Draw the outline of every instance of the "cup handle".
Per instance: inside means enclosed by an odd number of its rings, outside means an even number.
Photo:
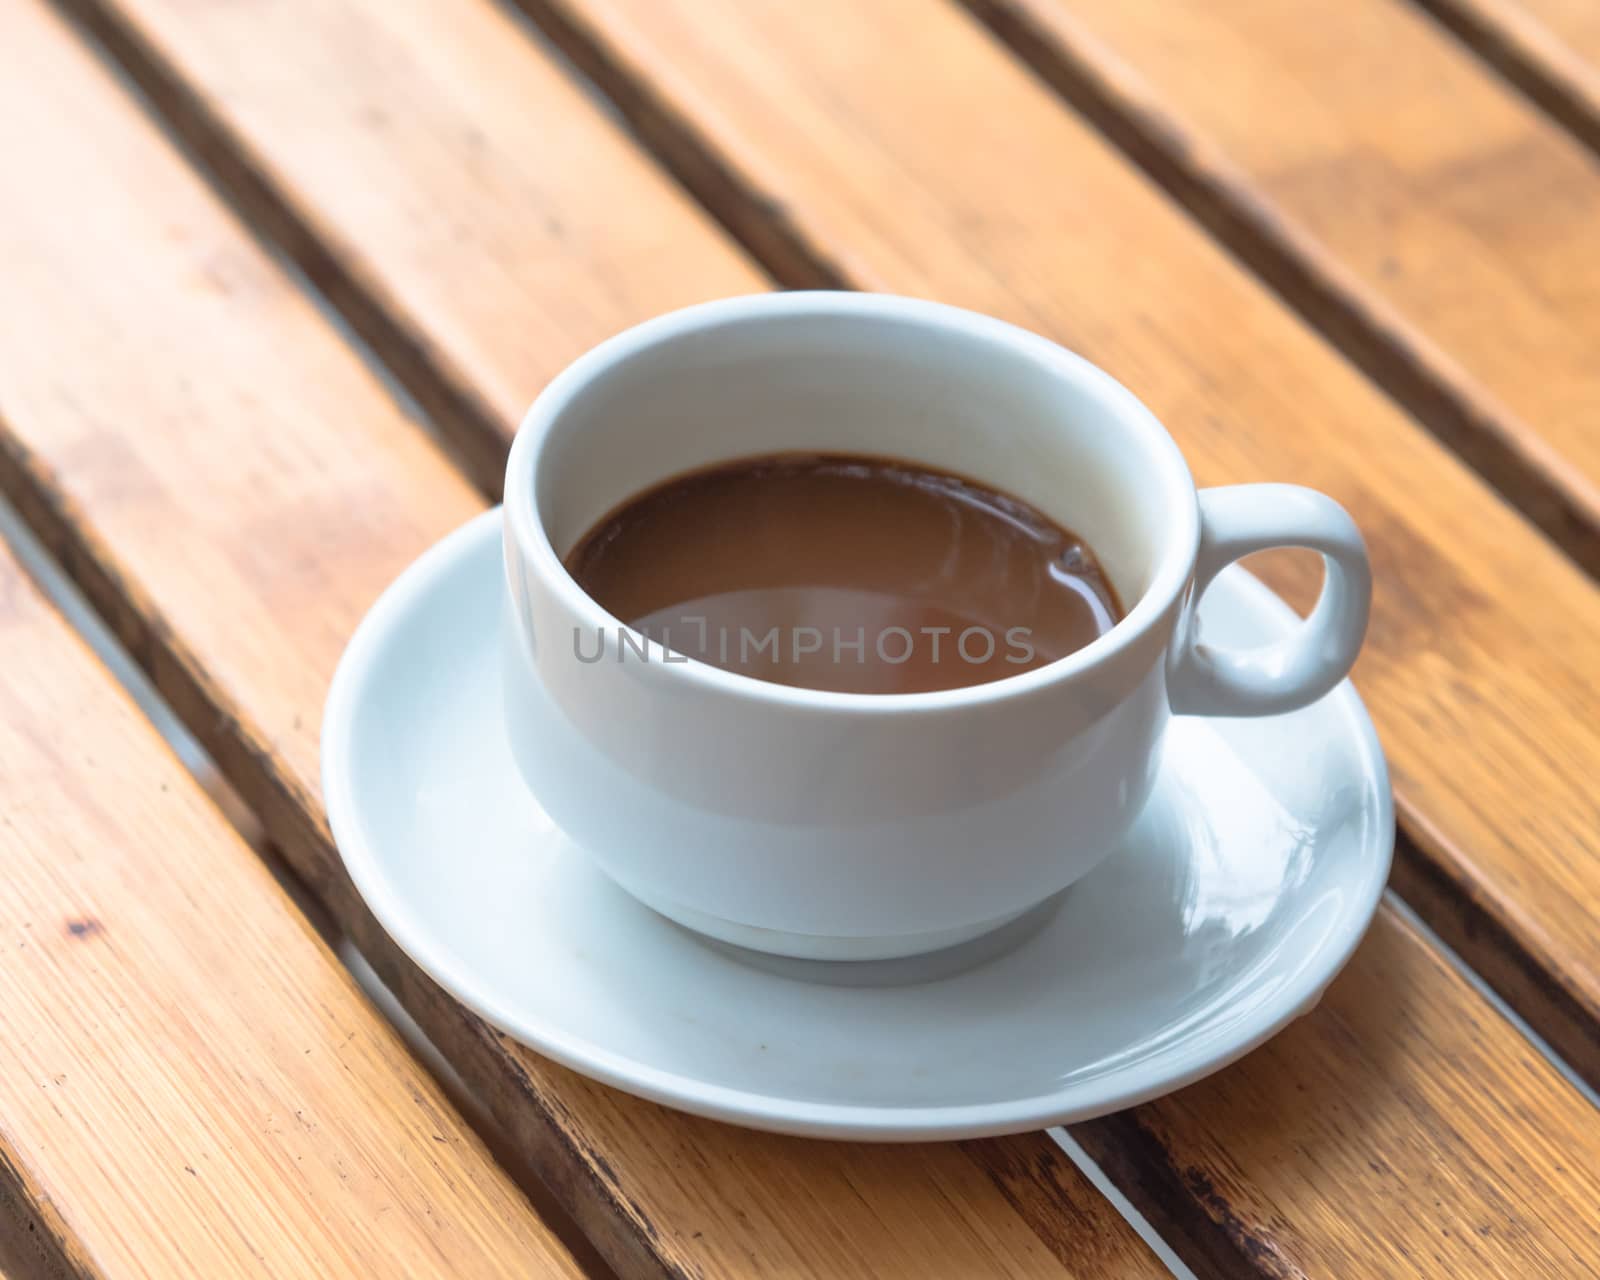
[[[1371,571],[1363,539],[1347,512],[1328,496],[1301,486],[1265,483],[1212,488],[1199,492],[1201,531],[1191,596],[1168,660],[1167,680],[1171,710],[1176,714],[1227,716],[1270,715],[1299,709],[1325,695],[1349,672],[1362,643],[1370,609]],[[1327,570],[1323,587],[1312,613],[1291,635],[1278,642],[1250,649],[1216,648],[1200,641],[1196,612],[1201,596],[1222,568],[1247,554],[1277,547],[1307,548],[1321,553]]]

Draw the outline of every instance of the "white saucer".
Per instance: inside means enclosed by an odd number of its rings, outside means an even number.
[[[1350,955],[1374,913],[1389,870],[1394,824],[1386,768],[1368,716],[1348,681],[1313,708],[1279,718],[1233,721],[1174,719],[1157,793],[1126,845],[1049,909],[964,949],[906,962],[836,963],[774,960],[710,944],[647,910],[610,883],[550,823],[521,785],[502,730],[497,642],[502,589],[500,513],[479,517],[426,553],[382,597],[358,629],[337,671],[323,725],[323,777],[332,829],[350,874],[378,919],[423,970],[483,1017],[539,1051],[589,1076],[677,1108],[754,1127],[832,1137],[903,1141],[1023,1131],[1104,1114],[1176,1088],[1233,1061],[1310,1007]],[[1216,580],[1201,609],[1207,640],[1234,645],[1268,640],[1296,620],[1286,606],[1246,572],[1231,569]]]

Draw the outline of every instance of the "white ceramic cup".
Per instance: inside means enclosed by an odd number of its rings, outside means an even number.
[[[546,813],[618,883],[654,909],[695,930],[747,947],[805,958],[860,959],[910,955],[965,941],[1009,922],[1081,878],[1118,843],[1151,793],[1168,714],[1259,715],[1290,711],[1325,695],[1352,666],[1367,624],[1371,577],[1362,538],[1342,507],[1315,491],[1273,483],[1196,491],[1179,449],[1147,408],[1103,371],[1041,337],[993,319],[933,303],[879,295],[816,292],[757,295],[692,307],[643,324],[601,344],[552,381],[530,408],[511,451],[505,488],[506,621],[503,653],[507,731],[524,780]],[[919,694],[838,694],[773,684],[667,655],[614,620],[570,577],[561,559],[597,521],[631,496],[683,472],[750,455],[797,450],[888,455],[959,473],[1025,500],[1086,538],[1128,608],[1124,619],[1088,646],[1051,664],[990,683]],[[1216,650],[1195,634],[1194,604],[1218,570],[1247,553],[1284,545],[1322,552],[1328,573],[1312,616],[1287,641],[1251,651]]]

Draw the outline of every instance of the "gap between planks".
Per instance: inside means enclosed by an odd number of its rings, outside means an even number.
[[[76,529],[66,501],[29,474],[29,458],[10,455],[0,429],[0,500],[49,564],[74,590],[110,645],[127,656],[165,712],[181,728],[217,722],[226,704],[141,615],[136,589],[107,572],[110,561]],[[573,1258],[603,1280],[615,1265],[630,1275],[658,1275],[664,1280],[686,1280],[687,1274],[656,1254],[637,1206],[627,1206],[614,1218],[600,1218],[592,1206],[612,1196],[607,1188],[596,1199],[561,1197],[546,1175],[553,1172],[566,1184],[597,1181],[588,1153],[578,1149],[537,1100],[511,1111],[487,1109],[486,1100],[473,1095],[462,1115],[542,1218],[547,1204],[558,1210],[548,1228],[570,1242]],[[318,903],[318,914],[335,921],[388,991],[426,1025],[450,1030],[461,1054],[450,1062],[459,1077],[483,1075],[483,1062],[499,1058],[498,1036],[400,955],[337,861],[300,861],[284,848],[295,890]],[[308,825],[315,810],[280,771],[262,765],[271,755],[246,734],[221,732],[207,744],[195,738],[195,751],[211,760],[224,779],[251,779],[241,804],[268,831],[299,830],[293,845],[331,848],[331,836]],[[555,1170],[538,1171],[524,1154],[532,1149],[561,1154]],[[513,1086],[526,1094],[532,1084],[518,1071]],[[45,1253],[53,1264],[73,1254]]]
[[[8,548],[38,590],[145,716],[192,778],[266,867],[316,932],[484,1142],[498,1164],[516,1180],[544,1224],[561,1240],[586,1275],[598,1280],[615,1280],[613,1271],[520,1153],[509,1149],[503,1128],[492,1121],[482,1102],[425,1036],[349,941],[329,910],[267,841],[258,820],[111,629],[9,499],[0,492],[0,548]],[[25,1238],[14,1242],[17,1260],[7,1274],[9,1239],[0,1239],[0,1280],[25,1280],[32,1276],[91,1276],[94,1270],[75,1255],[71,1241],[41,1211],[49,1203],[24,1192],[22,1171],[8,1167],[0,1150],[0,1223],[26,1221]]]
[[[96,1280],[92,1262],[84,1256],[64,1224],[60,1222],[48,1198],[38,1193],[26,1171],[13,1164],[0,1144],[0,1280]]]
[[[248,148],[237,143],[206,103],[132,28],[113,20],[95,0],[49,0],[70,21],[104,67],[135,98],[152,124],[171,142],[272,260],[290,267],[290,274],[392,392],[400,389],[399,406],[430,435],[474,485],[497,503],[503,486],[504,445],[496,414],[475,389],[440,366],[429,347],[397,320],[402,308],[390,304],[377,280],[362,279],[352,263],[333,251],[266,176],[251,164]]]
[[[1515,0],[1411,0],[1565,129],[1600,157],[1600,71]]]
[[[1537,431],[1491,394],[1392,303],[1361,283],[1358,276],[1255,191],[1252,181],[1217,148],[1208,145],[1148,94],[1138,78],[1081,27],[1064,39],[1065,12],[1050,32],[1016,0],[958,0],[1044,82],[1203,225],[1213,236],[1423,426],[1460,457],[1591,575],[1600,578],[1600,491],[1541,439]]]

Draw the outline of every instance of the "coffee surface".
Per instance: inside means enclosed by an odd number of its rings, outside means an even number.
[[[1089,644],[1122,617],[1116,594],[1086,543],[1026,503],[965,478],[903,461],[865,456],[781,454],[746,459],[677,477],[630,499],[589,531],[568,555],[566,565],[580,586],[608,612],[678,654],[763,680],[806,688],[873,694],[923,692],[986,683],[1042,666]],[[575,651],[586,660],[598,660],[599,637],[574,636]],[[663,660],[654,646],[645,660],[623,647],[621,661]],[[603,661],[618,661],[614,642]]]

